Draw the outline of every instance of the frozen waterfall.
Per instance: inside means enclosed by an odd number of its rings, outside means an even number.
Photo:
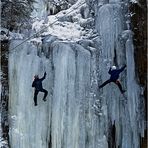
[[[116,134],[116,146],[119,146],[123,148],[140,148],[139,134],[143,135],[144,129],[144,125],[143,106],[143,99],[140,95],[140,88],[136,81],[135,73],[134,52],[133,53],[134,48],[132,40],[132,32],[126,29],[125,21],[126,23],[125,17],[122,15],[124,10],[122,4],[116,3],[118,4],[105,4],[98,10],[98,14],[96,23],[96,27],[102,39],[102,47],[101,51],[99,68],[101,72],[100,75],[100,80],[104,81],[109,78],[107,72],[110,66],[115,64],[120,67],[125,64],[127,64],[127,70],[121,74],[121,79],[123,87],[128,91],[125,93],[126,99],[121,95],[117,87],[112,84],[105,87],[100,95],[104,96],[103,97],[102,106],[106,106],[108,114],[107,113],[108,119],[108,123],[111,119],[112,124],[115,124],[116,131],[115,136]]]
[[[50,45],[49,58],[46,58],[46,55],[38,54],[38,49],[34,45],[26,44],[20,46],[17,52],[10,54],[9,60],[10,86],[10,99],[9,103],[10,121],[10,145],[13,147],[17,147],[23,148],[27,147],[34,148],[37,146],[40,148],[49,147],[49,144],[52,144],[52,148],[71,147],[72,148],[79,147],[83,148],[88,147],[97,147],[96,143],[99,141],[100,145],[103,148],[104,144],[107,146],[106,138],[101,136],[102,140],[98,138],[94,139],[93,137],[99,137],[98,131],[100,130],[96,122],[96,118],[92,111],[93,99],[90,95],[90,91],[91,71],[97,70],[91,68],[91,61],[96,60],[91,57],[90,51],[86,50],[82,46],[75,43],[70,43],[55,41]],[[31,87],[32,79],[34,74],[38,73],[42,75],[45,70],[47,73],[47,78],[44,82],[44,86],[49,92],[47,102],[42,102],[42,94],[39,94],[38,99],[38,105],[35,109],[33,102],[33,90]],[[18,44],[19,41],[12,41],[10,48],[13,48],[14,45]]]
[[[15,47],[23,41],[21,40],[12,40],[10,45],[9,64],[9,141],[11,148],[109,148],[113,145],[122,148],[140,148],[140,135],[143,136],[144,132],[144,103],[140,87],[136,81],[134,55],[134,48],[132,36],[132,31],[126,26],[126,16],[125,3],[120,0],[111,0],[109,1],[103,0],[95,4],[95,24],[94,28],[99,35],[88,39],[81,37],[81,33],[77,36],[77,40],[65,40],[54,35],[44,34],[45,38],[35,45],[36,37],[35,40],[26,42],[17,47],[14,51],[10,51]],[[121,82],[126,92],[124,97],[115,85],[111,83],[102,89],[98,90],[99,85],[109,78],[108,71],[109,67],[115,64],[120,68],[124,63],[128,66],[121,75]],[[38,106],[34,106],[33,98],[35,90],[31,87],[34,75],[38,73],[41,78],[46,70],[47,76],[43,83],[44,88],[48,91],[47,102],[42,101],[43,94],[39,92],[38,99]],[[81,9],[74,13],[75,17],[74,22],[79,15],[75,15],[80,12]],[[73,23],[64,19],[63,24],[68,22],[69,27]],[[79,31],[87,28],[83,28],[77,27]],[[58,21],[56,26],[61,25]],[[91,0],[88,0],[87,3],[92,2]],[[61,26],[65,29],[66,25]],[[79,25],[77,20],[75,24]],[[41,15],[45,14],[44,10]],[[83,17],[83,21],[87,22]],[[114,134],[112,130],[114,126]]]

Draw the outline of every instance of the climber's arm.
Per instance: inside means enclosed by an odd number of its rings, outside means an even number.
[[[35,81],[33,81],[32,86],[33,87],[35,87]]]
[[[117,71],[121,72],[120,73],[125,69],[126,65],[125,65]]]
[[[45,71],[44,76],[39,80],[43,81],[46,77],[46,73]]]
[[[111,73],[111,66],[108,72],[110,75]]]

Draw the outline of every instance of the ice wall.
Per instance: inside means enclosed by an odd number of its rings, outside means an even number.
[[[50,94],[51,84],[52,75],[51,77],[52,72],[49,60],[48,60],[40,55],[41,57],[37,56],[37,51],[35,46],[27,43],[19,47],[15,53],[14,51],[11,55],[10,53],[9,62],[9,83],[10,87],[9,89],[10,93],[9,98],[9,116],[10,114],[9,120],[10,128],[9,132],[10,138],[10,145],[15,148],[17,147],[22,148],[31,147],[29,148],[38,147],[47,147],[48,143],[48,141],[47,141],[50,128],[47,128],[51,126],[50,125],[51,111],[51,103]],[[48,81],[44,81],[43,85],[45,85],[45,88],[48,89],[49,93],[48,98],[48,103],[43,102],[42,99],[43,95],[41,94],[38,95],[38,102],[39,106],[38,107],[34,107],[33,96],[33,90],[31,86],[32,86],[33,76],[38,73],[41,77],[45,71],[45,69],[48,74],[47,77]],[[11,49],[15,46],[21,42],[16,40],[11,43],[10,47]]]
[[[91,40],[69,41],[58,40],[57,38],[50,35],[46,37],[39,43],[35,46],[33,43],[27,42],[18,47],[14,52],[10,52],[9,59],[9,84],[10,88],[9,103],[9,121],[10,125],[9,138],[10,144],[12,148],[37,148],[107,148],[112,146],[109,144],[115,141],[114,146],[124,148],[140,148],[140,143],[139,136],[143,134],[144,126],[143,103],[143,99],[140,95],[140,88],[136,81],[134,59],[134,47],[132,41],[132,33],[126,25],[126,16],[125,3],[119,0],[103,1],[103,0],[95,3],[95,27],[99,35]],[[115,85],[111,83],[99,91],[97,86],[109,78],[108,71],[109,67],[114,64],[120,67],[125,64],[128,65],[126,69],[121,75],[121,82],[126,91],[125,96],[123,96]],[[37,73],[41,77],[46,70],[47,74],[47,78],[43,81],[43,85],[49,92],[46,103],[42,101],[43,94],[41,92],[38,96],[38,106],[35,108],[33,101],[33,89],[31,86],[33,80],[33,76]],[[22,41],[17,40],[11,41],[10,50]],[[114,124],[115,128],[115,138],[109,139],[114,135],[110,130]]]
[[[35,0],[34,5],[34,9],[32,13],[32,18],[45,19],[47,16],[47,5],[48,1],[46,0]]]
[[[10,88],[9,109],[10,133],[9,131],[10,144],[12,148],[27,148],[25,147],[34,148],[36,147],[41,148],[46,148],[50,147],[55,148],[90,148],[107,147],[106,137],[104,135],[104,128],[99,128],[105,126],[104,122],[99,123],[99,118],[95,115],[92,107],[95,100],[95,94],[97,90],[96,84],[96,80],[91,78],[92,72],[95,79],[96,75],[96,52],[94,48],[88,50],[76,43],[54,41],[54,43],[50,37],[44,48],[43,53],[41,51],[42,47],[37,47],[29,43],[24,44],[18,48],[16,52],[10,53],[9,60],[9,82]],[[46,103],[42,101],[43,94],[39,94],[38,99],[38,105],[36,108],[33,103],[33,90],[31,86],[33,79],[33,75],[38,74],[43,75],[45,70],[47,73],[47,77],[44,81],[43,85],[49,92]],[[13,41],[10,46],[11,49],[21,41]]]
[[[97,17],[96,22],[96,28],[98,31],[102,40],[102,46],[101,53],[99,61],[100,77],[100,84],[109,78],[108,70],[111,65],[116,65],[120,67],[125,64],[127,64],[127,69],[121,75],[121,80],[123,87],[127,91],[124,96],[120,94],[120,92],[117,87],[113,84],[109,84],[108,86],[104,87],[102,92],[100,92],[100,96],[103,96],[102,107],[106,106],[107,112],[108,125],[110,125],[110,121],[116,127],[115,132],[116,146],[123,148],[140,148],[140,134],[144,135],[143,134],[144,126],[143,106],[144,107],[143,103],[143,99],[140,95],[140,88],[136,82],[135,71],[134,52],[134,48],[132,40],[132,33],[130,30],[126,30],[130,26],[126,26],[125,22],[127,21],[125,16],[127,15],[125,9],[126,3],[118,3],[121,1],[110,1],[110,4],[105,4],[99,8],[96,17]]]

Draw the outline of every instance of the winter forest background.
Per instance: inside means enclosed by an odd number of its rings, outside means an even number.
[[[1,32],[0,36],[1,43],[0,60],[1,58],[0,75],[1,80],[0,87],[1,98],[0,101],[0,147],[3,148],[99,148],[147,148],[147,0],[1,0]],[[108,70],[113,64],[119,68],[125,64],[127,65],[126,69],[121,75],[120,80],[126,91],[124,97],[115,85],[111,83],[100,90],[97,87],[109,78]],[[43,94],[39,92],[38,99],[38,106],[34,106],[33,99],[34,91],[31,87],[34,75],[38,74],[41,78],[46,70],[48,76],[43,82],[44,88],[48,90],[48,95],[46,103],[42,101]]]

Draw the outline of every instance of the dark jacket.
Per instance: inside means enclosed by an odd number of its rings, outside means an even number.
[[[110,75],[110,80],[115,81],[119,78],[119,74],[125,69],[126,65],[122,67],[122,68],[114,70],[111,70],[111,67],[108,72],[111,76]]]
[[[34,79],[33,84],[32,82],[32,87],[36,87],[34,88],[39,91],[43,89],[42,85],[42,81],[46,78],[46,73],[44,73],[44,76],[40,79],[38,78]]]

